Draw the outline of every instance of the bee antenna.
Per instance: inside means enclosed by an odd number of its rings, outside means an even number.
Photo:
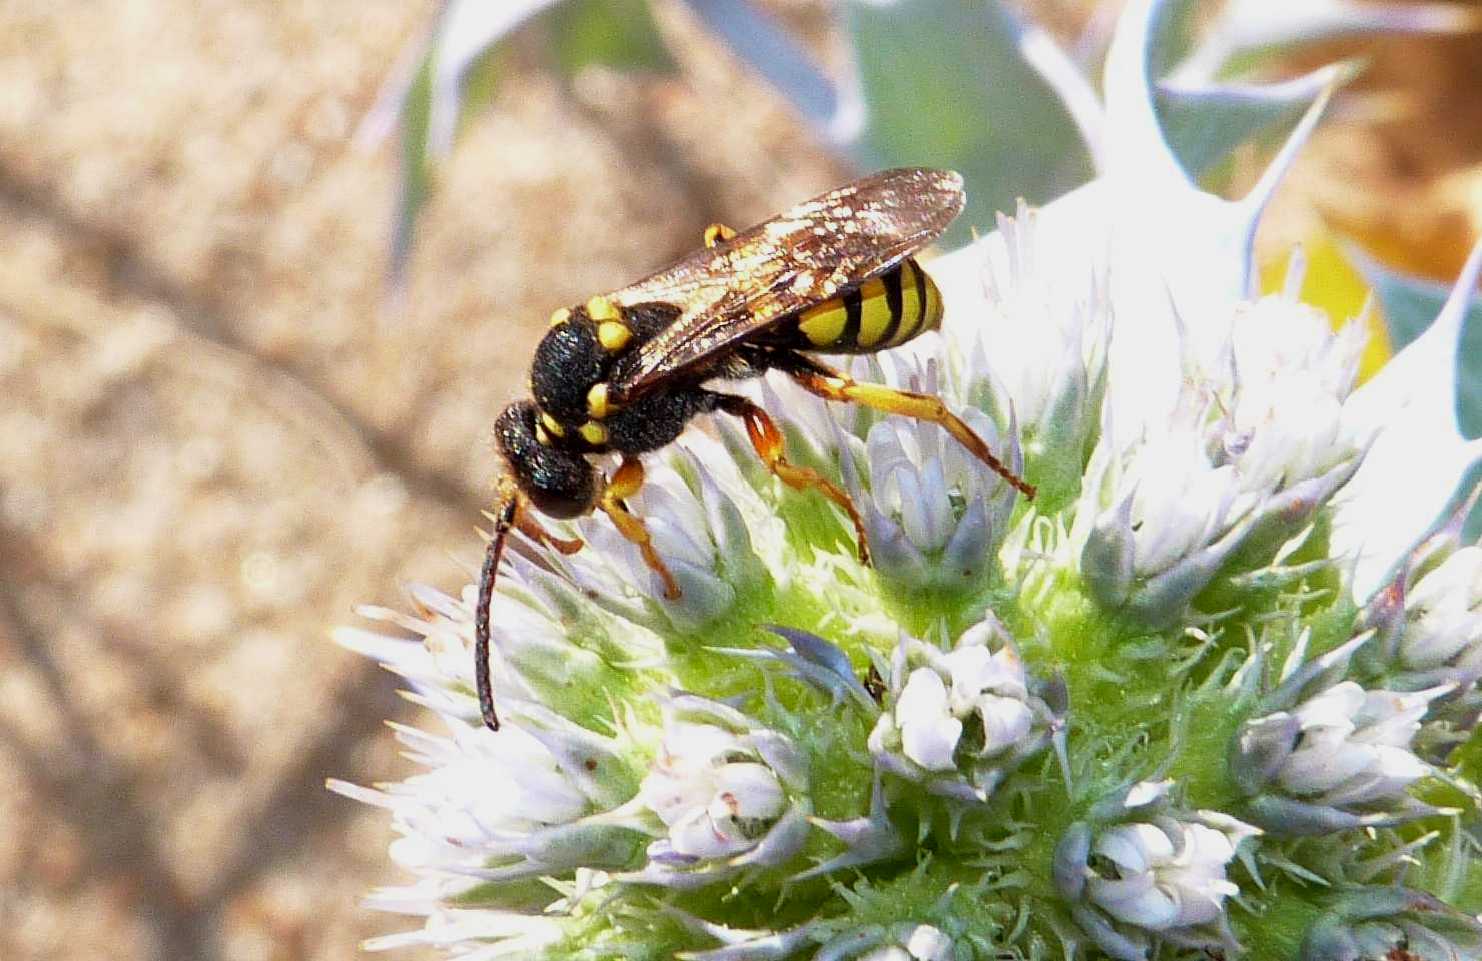
[[[490,612],[497,572],[509,530],[513,527],[519,506],[518,494],[506,493],[502,498],[496,513],[494,529],[487,546],[481,571],[475,613],[475,670],[477,693],[483,722],[492,731],[498,732],[501,726],[494,705],[490,669]]]

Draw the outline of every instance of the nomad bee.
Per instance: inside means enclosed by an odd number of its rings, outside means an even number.
[[[910,255],[940,235],[965,206],[962,179],[953,172],[908,167],[879,173],[835,189],[741,233],[719,224],[705,230],[704,248],[632,286],[556,311],[531,363],[532,398],[508,405],[495,422],[495,442],[507,466],[480,578],[475,616],[477,689],[483,719],[490,729],[499,730],[489,677],[490,609],[497,570],[511,528],[567,554],[581,548],[581,542],[557,539],[538,526],[530,511],[561,520],[603,511],[662,581],[668,598],[678,598],[679,588],[652,544],[644,523],[625,504],[643,485],[644,472],[639,455],[668,445],[697,414],[718,412],[739,418],[765,467],[791,488],[816,490],[837,504],[854,522],[861,561],[868,562],[868,543],[860,516],[846,493],[815,471],[787,462],[781,431],[761,408],[744,397],[710,389],[707,383],[753,377],[774,369],[826,401],[850,402],[938,424],[975,456],[1031,499],[1035,491],[998,460],[979,437],[936,397],[859,382],[809,356],[813,353],[868,353],[898,346],[939,325],[943,311],[939,289]],[[588,457],[611,452],[622,455],[620,465],[605,480]]]

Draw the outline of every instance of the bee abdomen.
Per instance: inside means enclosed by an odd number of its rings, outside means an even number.
[[[941,295],[935,284],[913,259],[906,259],[888,271],[835,298],[804,310],[778,331],[785,346],[800,350],[839,353],[866,353],[895,347],[939,326],[943,312]]]

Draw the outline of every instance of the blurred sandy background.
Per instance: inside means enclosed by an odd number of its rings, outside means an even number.
[[[775,97],[667,3],[658,6],[684,68],[677,79],[647,80],[595,72],[566,87],[543,68],[537,46],[516,40],[500,96],[462,139],[423,218],[404,310],[384,310],[386,252],[394,174],[391,150],[355,151],[349,140],[403,44],[428,21],[432,2],[29,2],[0,4],[0,959],[278,959],[354,957],[359,940],[402,925],[356,906],[365,888],[398,879],[385,857],[386,818],[324,791],[326,775],[364,783],[405,774],[381,721],[411,715],[389,676],[326,640],[357,602],[399,603],[409,579],[455,589],[479,549],[473,533],[495,472],[487,425],[519,385],[533,340],[551,309],[624,282],[693,246],[709,221],[748,223],[847,176]],[[766,2],[828,62],[840,56],[822,0]],[[1355,154],[1340,142],[1309,164],[1306,182],[1322,185],[1333,155],[1397,183],[1382,153]],[[1425,159],[1404,158],[1421,192],[1437,179]],[[1454,229],[1476,231],[1465,202]],[[1299,198],[1292,232],[1307,230]]]

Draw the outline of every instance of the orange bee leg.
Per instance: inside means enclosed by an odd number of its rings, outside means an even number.
[[[797,358],[804,363],[780,368],[806,390],[826,400],[856,403],[885,412],[934,423],[940,426],[978,459],[1031,500],[1035,497],[1036,489],[1018,476],[993,454],[984,441],[963,421],[949,410],[941,399],[931,395],[893,389],[882,385],[856,382],[845,374],[817,364],[810,359]]]
[[[515,527],[527,537],[539,544],[549,547],[564,555],[570,555],[579,551],[583,546],[581,539],[567,539],[557,537],[543,528],[522,505],[516,512]]]
[[[775,423],[763,409],[745,398],[731,395],[715,395],[718,409],[742,419],[753,447],[768,470],[790,487],[797,490],[815,489],[839,506],[849,517],[856,531],[860,563],[868,564],[870,560],[868,539],[862,519],[852,500],[846,492],[814,470],[792,464],[786,460],[783,434]]]
[[[650,535],[643,521],[627,509],[624,500],[636,494],[644,482],[644,471],[641,461],[633,457],[626,457],[608,481],[598,503],[599,508],[606,513],[623,536],[638,547],[647,566],[663,580],[665,587],[665,598],[677,601],[681,593],[677,583],[653,546]]]

